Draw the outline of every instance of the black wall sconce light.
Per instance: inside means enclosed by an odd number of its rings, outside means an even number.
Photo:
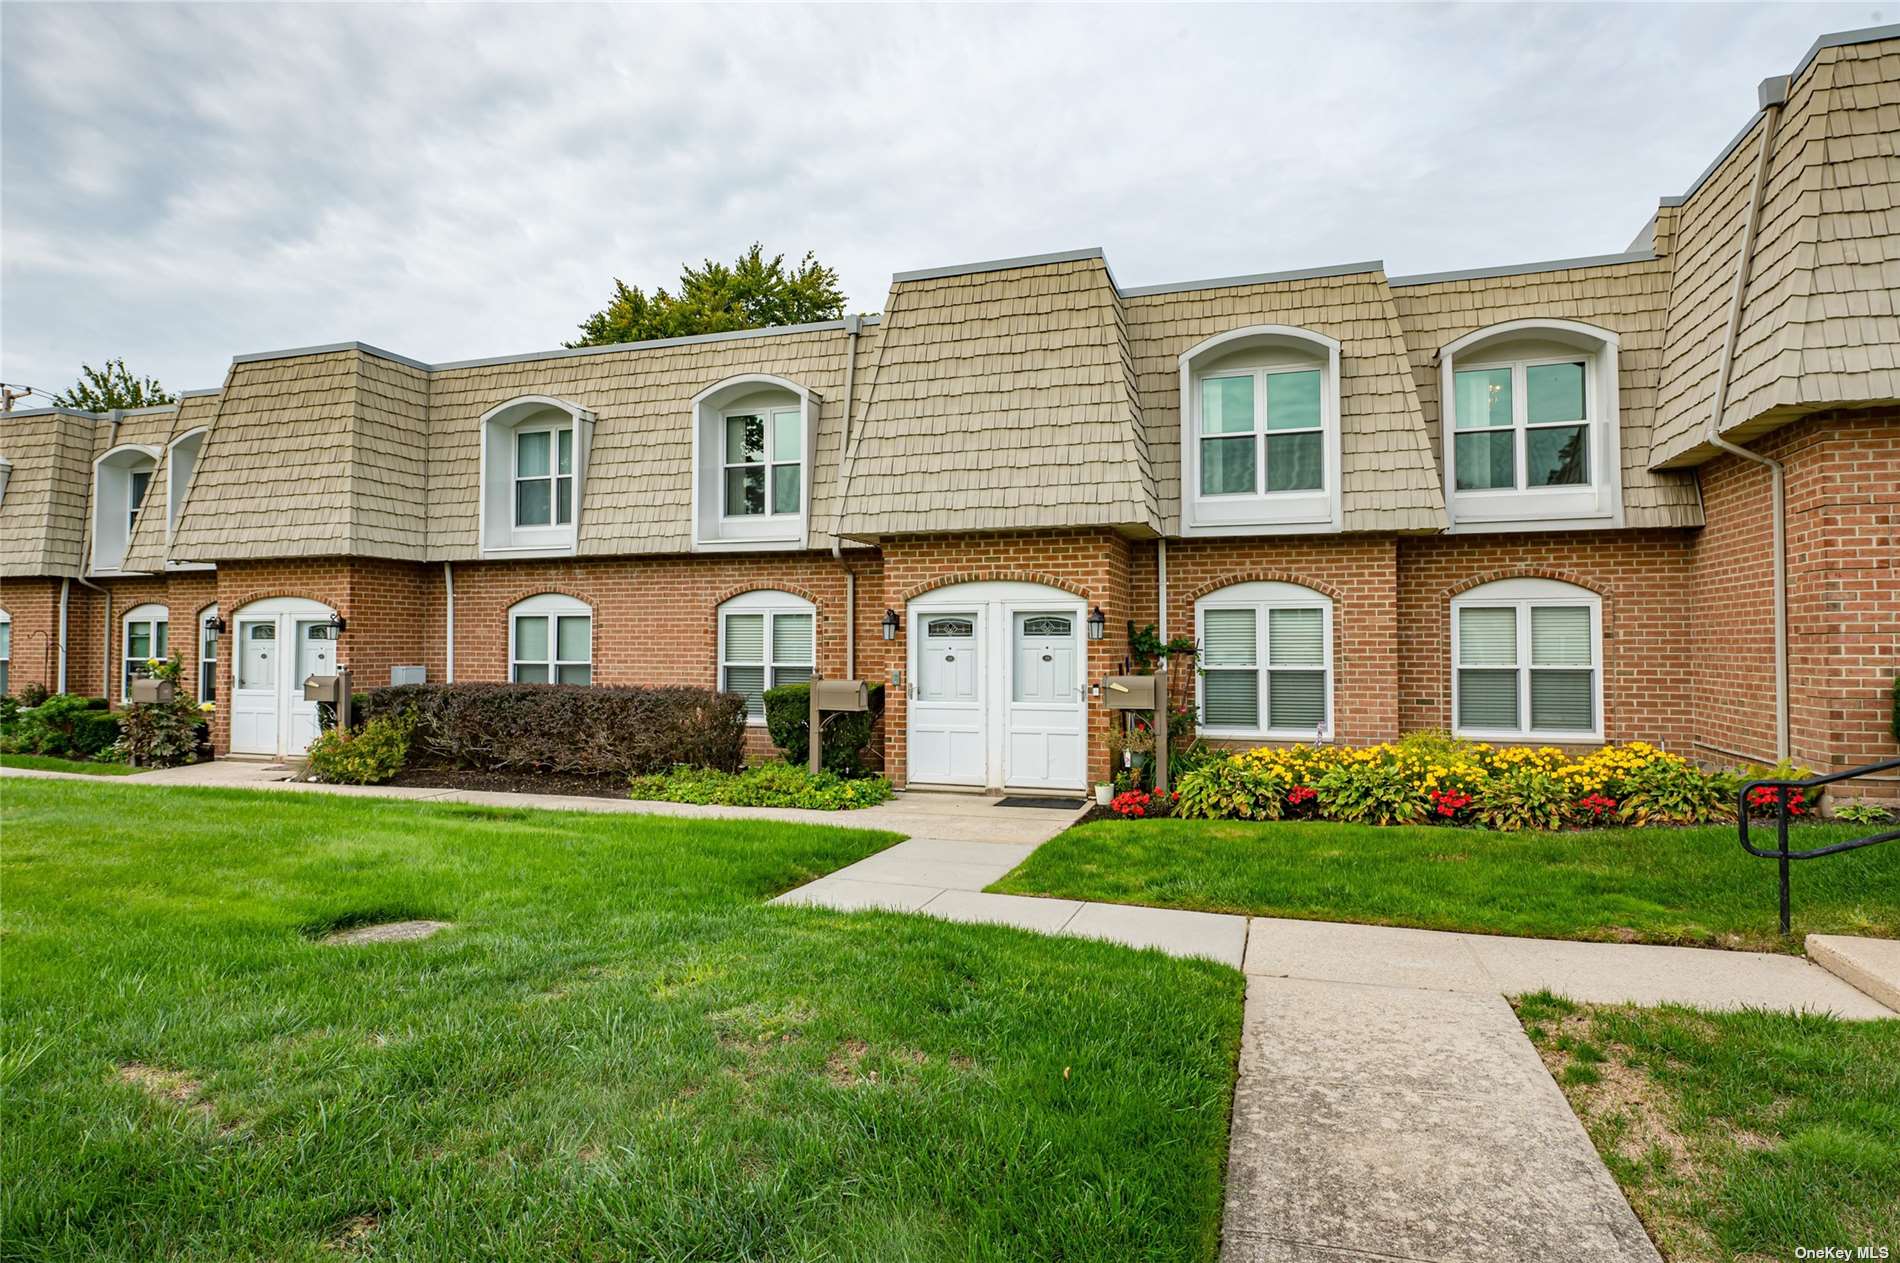
[[[204,620],[204,627],[214,635],[223,635],[229,630],[225,618],[214,616]]]
[[[1089,614],[1086,621],[1088,640],[1093,641],[1101,641],[1105,638],[1106,616],[1098,604]]]
[[[338,635],[342,634],[347,626],[347,620],[339,614],[333,614],[327,621],[327,625]]]
[[[893,609],[887,608],[881,621],[881,626],[883,639],[887,641],[895,639],[899,626],[899,617]]]

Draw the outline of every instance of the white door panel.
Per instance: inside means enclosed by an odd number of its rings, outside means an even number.
[[[1010,786],[1081,789],[1085,779],[1085,689],[1078,672],[1080,620],[1069,612],[1015,611],[1010,621],[1012,667],[1005,739],[1005,779]]]
[[[309,676],[334,674],[337,669],[336,642],[328,611],[314,602],[275,597],[253,607],[253,614],[238,613],[233,619],[236,650],[231,698],[231,753],[295,757],[304,753],[319,732],[316,703],[303,701],[303,683]]]
[[[289,682],[287,701],[288,731],[285,738],[284,752],[289,755],[300,755],[306,751],[319,733],[318,703],[303,701],[303,682],[311,676],[335,674],[335,649],[334,632],[326,620],[298,619],[295,624],[295,637],[298,655],[297,668]]]
[[[237,659],[232,700],[232,725],[231,746],[233,753],[277,754],[278,719],[277,712],[279,664],[278,620],[274,617],[236,620]]]
[[[925,783],[981,785],[985,783],[986,749],[980,643],[981,619],[976,613],[957,613],[921,615],[916,630],[915,696],[910,703],[910,779]]]

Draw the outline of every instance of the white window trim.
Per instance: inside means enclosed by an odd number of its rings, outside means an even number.
[[[691,401],[691,508],[694,552],[802,550],[809,547],[816,446],[822,398],[810,389],[790,379],[770,374],[754,373],[728,377],[700,391]],[[740,398],[766,390],[785,391],[797,397],[801,428],[800,443],[803,464],[798,513],[727,516],[723,511],[724,416]],[[783,410],[783,405],[773,405],[765,411]]]
[[[573,441],[574,427],[571,417],[567,423],[540,423],[512,428],[510,441],[511,469],[509,508],[513,531],[533,531],[566,530],[572,525],[573,509]],[[545,523],[524,523],[519,520],[519,487],[522,482],[547,482],[549,489],[549,521]],[[544,475],[522,475],[520,468],[520,446],[522,437],[535,434],[547,434],[549,442],[549,472]],[[558,521],[560,485],[563,480],[569,483],[569,522]],[[559,443],[562,434],[569,435],[569,474],[559,474]]]
[[[1621,419],[1619,385],[1619,338],[1615,332],[1574,321],[1554,319],[1525,319],[1499,323],[1465,335],[1440,349],[1440,429],[1445,503],[1453,532],[1622,527],[1624,516],[1621,489]],[[1518,481],[1526,476],[1523,433],[1528,398],[1523,386],[1524,366],[1574,361],[1585,360],[1586,419],[1589,430],[1591,478],[1588,485],[1459,491],[1456,485],[1455,375],[1458,371],[1508,367],[1513,369],[1513,427]],[[1540,339],[1575,347],[1575,353],[1558,356],[1502,357],[1485,354],[1486,347],[1502,342]]]
[[[1342,529],[1341,473],[1341,343],[1328,336],[1293,326],[1266,324],[1234,329],[1204,340],[1179,355],[1180,473],[1181,532],[1184,537],[1235,535],[1335,533]],[[1290,349],[1321,361],[1322,486],[1318,491],[1267,492],[1260,481],[1254,494],[1201,495],[1199,381],[1229,375],[1229,371],[1197,372],[1194,365],[1218,353],[1242,349],[1249,345]],[[1257,401],[1257,434],[1264,432],[1264,396]],[[1256,444],[1256,476],[1263,476],[1264,444]],[[1233,370],[1233,372],[1276,373],[1280,368]],[[1314,367],[1289,365],[1285,372]]]
[[[162,448],[140,444],[120,444],[94,459],[92,468],[91,543],[91,573],[108,575],[126,573],[122,566],[130,546],[132,517],[129,512],[130,475],[136,465],[155,475]],[[152,487],[148,484],[146,496],[150,497]],[[107,504],[109,490],[112,504]]]
[[[720,448],[720,462],[717,492],[722,526],[735,523],[753,523],[775,519],[783,523],[804,514],[805,481],[809,474],[809,466],[804,458],[802,406],[779,404],[753,408],[735,407],[718,412],[717,438]],[[766,512],[762,514],[733,514],[728,511],[725,492],[725,474],[732,469],[753,467],[754,463],[732,460],[727,445],[727,419],[737,416],[761,416],[765,423],[764,460],[755,464],[765,471],[765,494]],[[792,511],[780,512],[771,507],[774,502],[774,473],[777,468],[796,464],[800,471],[800,505]],[[775,459],[776,417],[788,413],[800,413],[801,438],[799,458],[795,461]]]
[[[134,678],[129,629],[135,623],[165,624],[166,630],[166,644],[164,657],[169,658],[171,651],[169,632],[169,608],[160,603],[145,603],[129,609],[121,618],[121,685],[120,700],[123,705],[129,700],[130,683]],[[157,637],[155,626],[150,633],[153,642]],[[139,662],[144,663],[147,658],[140,658]]]
[[[180,513],[185,503],[208,437],[209,427],[201,426],[187,431],[166,444],[164,460],[166,506],[165,519],[166,570],[182,571],[216,569],[209,563],[184,563],[172,561],[168,556]],[[191,460],[191,468],[180,481],[179,449],[196,441]]]
[[[559,667],[584,665],[588,667],[590,686],[594,680],[592,647],[594,610],[584,602],[564,594],[546,593],[524,599],[510,607],[507,614],[508,648],[508,682],[517,684],[516,669],[524,661],[518,657],[516,634],[517,619],[524,617],[548,618],[548,657],[545,661],[537,659],[530,665],[544,665],[549,669],[548,683],[559,683]],[[589,643],[587,660],[559,658],[559,628],[557,620],[562,617],[586,617],[589,621]]]
[[[777,687],[777,672],[782,667],[804,668],[816,675],[818,624],[816,605],[791,593],[774,590],[755,590],[735,596],[718,606],[716,612],[716,691],[726,691],[727,670],[731,666],[764,667],[763,692]],[[726,620],[732,614],[760,614],[764,616],[763,663],[734,663],[727,660]],[[812,617],[813,660],[808,664],[779,660],[774,638],[773,615],[802,614]],[[748,714],[747,726],[764,727],[767,723],[763,715],[755,718]]]
[[[1313,728],[1275,729],[1264,723],[1269,713],[1269,694],[1265,678],[1271,669],[1268,656],[1269,612],[1273,609],[1320,609],[1322,613],[1323,648],[1321,668],[1324,674],[1324,736],[1334,736],[1334,660],[1333,601],[1322,592],[1296,584],[1276,581],[1257,581],[1232,585],[1203,596],[1195,602],[1195,633],[1197,644],[1205,644],[1205,613],[1210,610],[1251,609],[1256,613],[1255,675],[1259,678],[1258,713],[1263,723],[1253,728],[1196,724],[1201,735],[1217,739],[1313,740],[1322,735]],[[1204,673],[1208,666],[1203,660],[1196,671],[1196,721],[1205,715]],[[1313,667],[1285,667],[1280,670],[1312,671]]]
[[[204,653],[206,634],[206,624],[218,618],[218,606],[214,603],[200,611],[196,621],[197,643],[196,647],[198,680],[197,699],[201,704],[216,701],[215,692],[207,696],[207,685],[215,691],[216,657],[207,660]],[[213,636],[214,646],[219,643],[218,638]],[[213,668],[210,672],[205,671],[207,664]]]
[[[1555,580],[1513,578],[1480,585],[1454,597],[1451,604],[1450,654],[1452,735],[1464,739],[1497,742],[1564,744],[1601,743],[1604,737],[1602,625],[1600,596],[1586,588]],[[1530,727],[1530,679],[1531,675],[1530,610],[1536,606],[1588,607],[1590,620],[1593,725],[1590,730],[1541,730]],[[1466,608],[1512,608],[1517,611],[1516,664],[1519,715],[1524,724],[1518,729],[1474,728],[1459,724],[1458,675],[1461,669],[1460,611]],[[1474,670],[1505,670],[1504,666],[1475,666]],[[1543,669],[1577,670],[1571,667]]]
[[[571,556],[576,553],[583,518],[589,461],[596,418],[593,412],[567,400],[545,395],[516,396],[482,414],[478,434],[478,551],[482,557],[515,558]],[[516,527],[514,494],[515,424],[510,418],[552,408],[567,414],[573,432],[571,462],[573,486],[570,523],[545,527]],[[496,430],[506,431],[505,479],[491,478],[490,450],[496,441]],[[562,428],[561,423],[539,422],[522,427],[528,430]],[[496,506],[494,499],[505,496],[506,504]],[[491,517],[499,525],[491,530]]]

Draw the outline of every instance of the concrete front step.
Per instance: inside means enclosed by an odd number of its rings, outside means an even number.
[[[1805,940],[1806,953],[1811,961],[1891,1010],[1900,1011],[1900,941],[1851,936],[1809,934]]]

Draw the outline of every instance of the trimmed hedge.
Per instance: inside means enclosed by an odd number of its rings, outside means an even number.
[[[876,683],[869,688],[869,709],[864,712],[840,712],[827,714],[823,721],[824,735],[821,766],[825,770],[848,776],[862,773],[865,753],[874,724],[884,707],[884,686]],[[766,691],[763,696],[768,730],[774,744],[784,751],[787,762],[802,766],[809,760],[809,726],[810,684],[801,683],[780,686]]]
[[[741,765],[745,732],[744,698],[690,687],[622,688],[568,685],[465,684],[389,686],[368,693],[356,718],[365,724],[382,716],[408,720],[412,725],[412,751],[465,768],[591,775],[638,775],[667,770],[680,764],[734,771]]]
[[[56,757],[97,758],[119,740],[121,715],[106,709],[106,699],[67,694],[51,695],[34,708],[9,705],[0,717],[0,746],[11,752],[32,753]]]

